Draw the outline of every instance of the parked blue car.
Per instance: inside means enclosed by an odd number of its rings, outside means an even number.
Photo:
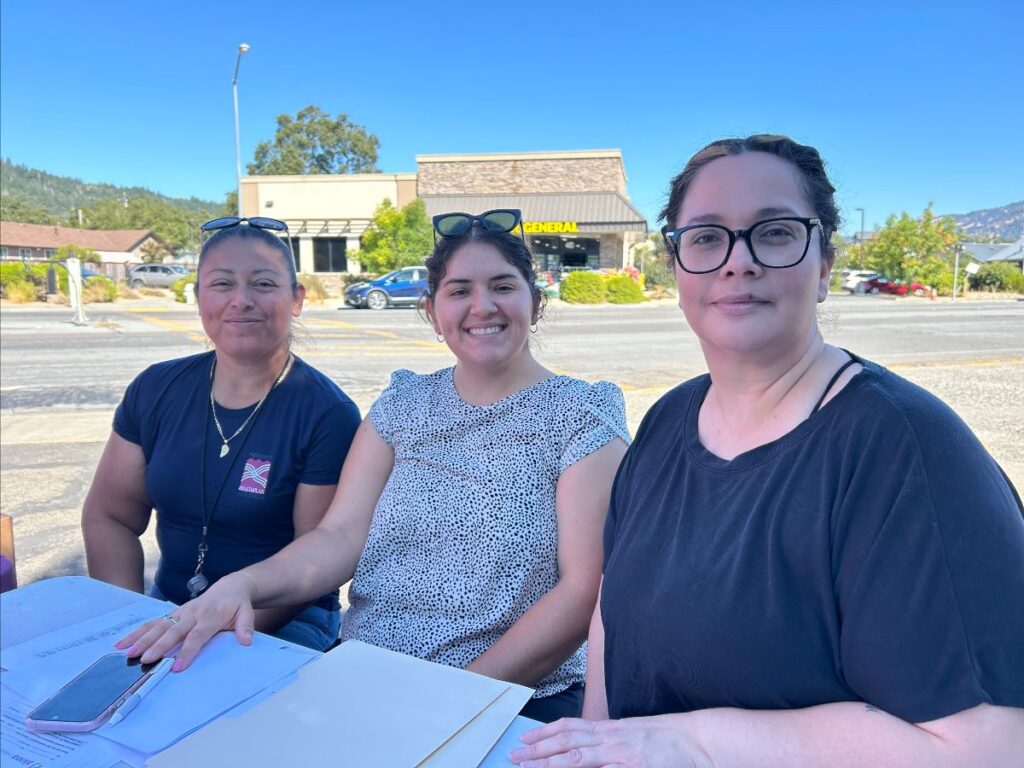
[[[347,305],[357,308],[365,307],[376,310],[383,309],[389,306],[408,305],[416,305],[427,290],[427,269],[421,266],[403,268],[371,281],[354,283],[346,289],[344,298]]]

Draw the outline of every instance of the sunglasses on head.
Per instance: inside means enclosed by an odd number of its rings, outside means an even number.
[[[280,238],[284,242],[292,256],[293,263],[295,259],[292,247],[290,232],[286,223],[277,219],[266,217],[256,217],[246,218],[245,217],[221,217],[203,223],[200,228],[204,242],[213,233],[217,231],[243,225],[284,234]]]
[[[253,217],[249,218],[233,217],[221,217],[203,223],[200,227],[201,232],[208,232],[238,226],[244,223],[250,226],[262,229],[287,232],[288,228],[284,222],[279,220],[267,217]]]
[[[495,209],[487,211],[475,216],[467,213],[455,212],[436,215],[432,219],[435,245],[439,234],[443,238],[459,237],[477,223],[484,229],[489,231],[507,233],[518,227],[525,242],[525,234],[522,223],[522,215],[520,209]]]

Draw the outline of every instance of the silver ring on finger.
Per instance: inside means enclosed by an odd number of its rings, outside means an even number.
[[[180,619],[170,614],[163,616],[162,618],[169,621],[173,624],[179,623]]]

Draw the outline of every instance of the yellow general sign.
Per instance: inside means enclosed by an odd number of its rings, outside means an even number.
[[[524,222],[523,225],[525,233],[538,234],[569,233],[575,233],[579,232],[577,222],[573,221],[543,221],[539,222]]]

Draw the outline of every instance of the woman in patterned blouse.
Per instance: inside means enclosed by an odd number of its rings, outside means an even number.
[[[543,721],[579,714],[585,670],[585,638],[601,575],[602,531],[612,480],[627,443],[622,393],[608,381],[592,384],[552,373],[534,359],[527,341],[543,309],[529,250],[520,238],[496,229],[484,213],[456,236],[443,236],[427,263],[429,277],[424,309],[438,337],[456,355],[456,366],[427,375],[398,370],[356,434],[332,505],[318,527],[270,559],[222,579],[203,596],[175,610],[176,623],[157,619],[128,636],[121,644],[145,660],[156,659],[184,640],[175,668],[186,668],[206,641],[221,629],[232,629],[243,643],[251,642],[253,608],[304,601],[353,579],[342,636],[536,688],[535,696],[522,713]]]

